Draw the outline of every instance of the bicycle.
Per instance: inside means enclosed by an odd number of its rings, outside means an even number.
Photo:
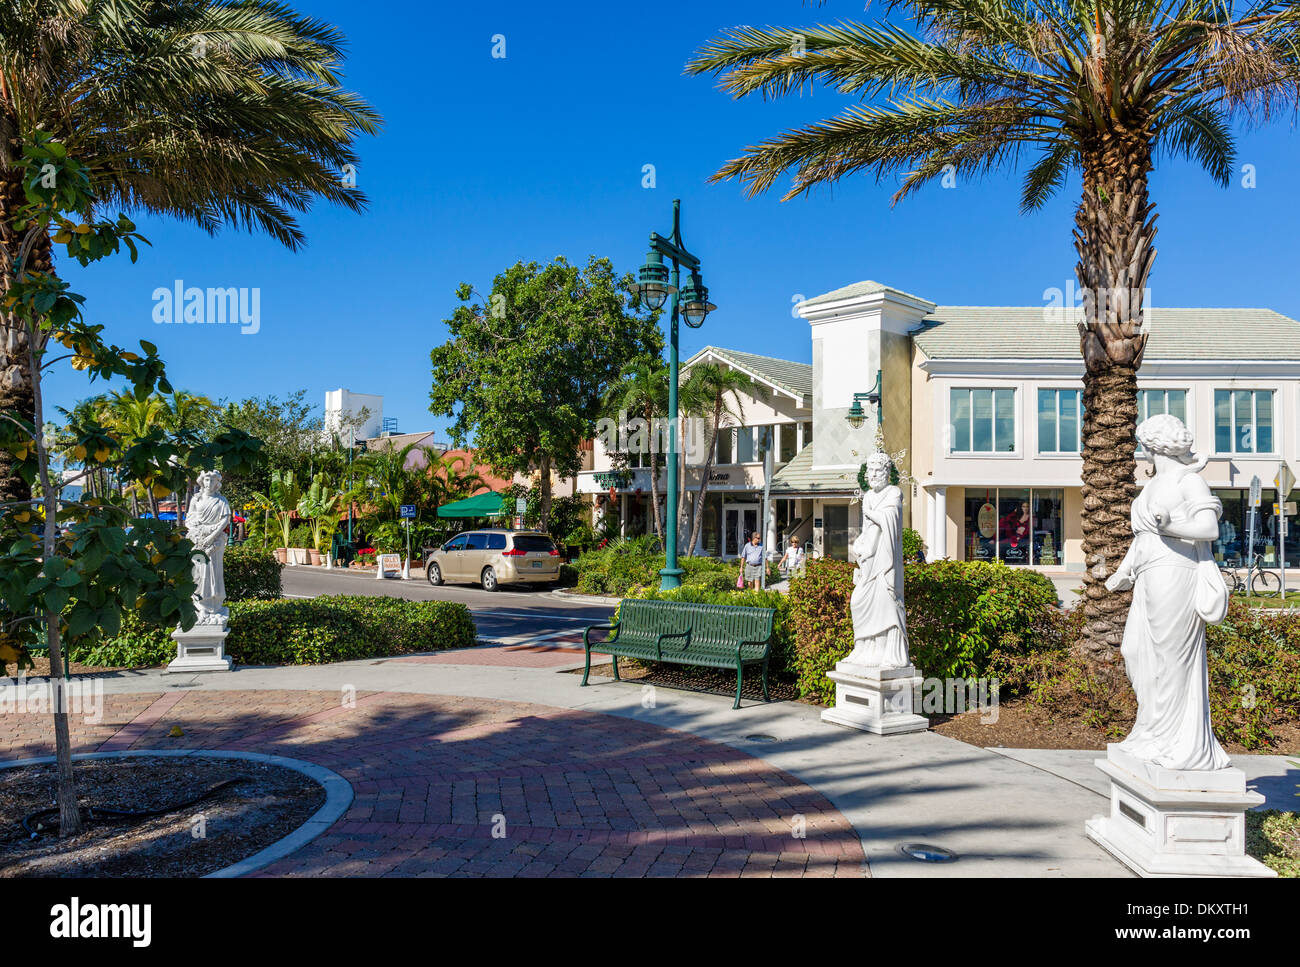
[[[1220,572],[1230,593],[1248,593],[1260,597],[1278,597],[1281,591],[1281,581],[1277,574],[1263,567],[1263,554],[1256,553],[1247,565],[1244,579],[1238,569],[1242,562],[1226,563],[1220,568]]]

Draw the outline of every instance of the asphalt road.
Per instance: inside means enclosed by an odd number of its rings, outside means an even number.
[[[546,590],[505,587],[491,594],[474,585],[444,585],[436,588],[429,585],[420,571],[415,571],[410,581],[389,578],[380,581],[373,574],[365,575],[346,570],[328,571],[310,567],[286,566],[281,574],[285,596],[310,598],[325,594],[346,594],[399,597],[411,600],[446,600],[465,603],[473,613],[481,638],[498,639],[576,630],[580,631],[588,625],[605,622],[613,612],[613,607],[564,601]]]

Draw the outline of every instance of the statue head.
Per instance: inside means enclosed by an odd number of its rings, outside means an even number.
[[[885,453],[877,451],[869,455],[865,463],[867,480],[873,492],[878,492],[888,485],[890,477],[891,460]]]
[[[1193,436],[1181,420],[1170,414],[1158,414],[1142,422],[1137,428],[1138,441],[1145,451],[1154,458],[1158,456],[1172,459],[1184,464],[1193,464],[1197,462],[1197,456],[1192,452]]]
[[[219,494],[222,480],[222,476],[220,472],[215,470],[209,470],[199,474],[197,482],[200,491],[204,496],[211,497],[215,496]]]

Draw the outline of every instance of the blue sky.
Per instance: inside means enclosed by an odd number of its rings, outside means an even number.
[[[1073,279],[1072,218],[1077,179],[1040,214],[1018,215],[1018,179],[1010,175],[946,190],[935,186],[891,209],[892,185],[858,178],[801,200],[746,199],[736,183],[706,184],[708,176],[743,147],[790,126],[835,114],[847,101],[822,91],[773,103],[732,101],[708,78],[685,78],[681,68],[694,49],[724,27],[747,23],[791,26],[876,16],[858,0],[807,6],[795,0],[638,5],[578,2],[465,4],[296,0],[296,8],[338,25],[350,40],[346,82],[385,116],[384,133],[361,141],[358,184],[371,198],[362,216],[319,205],[302,219],[309,245],[294,254],[271,240],[230,230],[212,239],[191,225],[141,218],[141,231],[153,242],[135,266],[120,257],[83,270],[63,265],[76,290],[88,295],[88,315],[123,346],[147,338],[159,346],[175,385],[219,399],[306,391],[318,407],[329,388],[381,394],[403,432],[442,428],[428,411],[429,349],[443,341],[457,283],[468,280],[486,292],[495,273],[517,261],[607,255],[621,271],[635,271],[643,259],[648,232],[671,230],[671,200],[682,198],[685,242],[700,256],[717,310],[701,329],[683,332],[683,357],[708,343],[809,362],[808,324],[791,315],[792,301],[868,277],[945,304],[1040,305],[1045,290]],[[1300,318],[1294,235],[1300,196],[1290,118],[1265,130],[1240,134],[1238,166],[1255,165],[1256,188],[1221,188],[1187,162],[1162,160],[1151,185],[1159,210],[1158,258],[1150,284],[1155,306],[1264,306]],[[261,288],[261,331],[245,336],[236,328],[155,325],[152,292],[178,279],[188,286]],[[93,390],[80,375],[64,369],[50,381],[49,400],[65,407]],[[506,58],[491,57],[495,34],[506,37]],[[655,165],[656,187],[641,187],[645,164]]]

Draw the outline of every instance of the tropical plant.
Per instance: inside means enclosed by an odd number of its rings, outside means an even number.
[[[701,363],[692,367],[680,393],[685,412],[705,417],[707,429],[706,457],[694,503],[687,555],[693,556],[703,523],[705,500],[708,490],[709,477],[716,458],[716,444],[719,432],[729,423],[743,425],[744,419],[743,395],[759,391],[752,379],[745,372],[711,363]]]
[[[656,424],[657,420],[664,419],[668,411],[669,371],[658,356],[645,356],[631,362],[620,372],[620,380],[607,391],[607,417],[621,421],[626,414],[645,420],[649,457],[649,479],[655,535],[662,541],[665,532],[659,500],[659,469],[662,461]]]
[[[272,472],[269,493],[255,495],[258,503],[280,525],[281,547],[291,547],[292,520],[302,496],[302,491],[297,483],[295,473],[290,470],[283,471],[277,470]]]
[[[324,476],[317,474],[306,492],[302,494],[296,506],[299,516],[309,521],[312,535],[311,542],[312,547],[319,552],[324,553],[332,538],[340,516],[335,510],[340,495],[333,493]]]
[[[223,224],[261,230],[295,250],[305,241],[295,216],[320,197],[355,211],[366,202],[355,186],[355,138],[379,130],[379,117],[362,99],[340,88],[341,34],[320,20],[295,13],[277,0],[96,0],[15,0],[0,5],[0,294],[8,290],[24,232],[15,225],[17,209],[26,203],[18,147],[23,137],[42,130],[86,166],[104,204],[174,216],[214,234]],[[13,409],[30,422],[35,409],[23,326],[7,314],[0,318],[0,409]],[[8,454],[0,453],[0,500],[24,498],[30,493]],[[33,241],[25,254],[33,268],[52,272],[49,237]]]
[[[722,88],[734,96],[782,97],[815,82],[870,103],[850,107],[838,117],[772,137],[724,165],[714,178],[745,181],[751,194],[769,191],[786,172],[794,172],[787,199],[855,173],[902,179],[895,201],[937,178],[984,175],[1032,158],[1023,183],[1021,210],[1035,211],[1077,171],[1083,176],[1075,219],[1076,274],[1084,296],[1079,332],[1084,365],[1083,536],[1087,563],[1084,650],[1099,655],[1120,642],[1131,592],[1106,592],[1104,582],[1126,553],[1135,477],[1136,374],[1147,342],[1143,300],[1154,258],[1155,212],[1147,182],[1158,154],[1188,157],[1226,186],[1236,163],[1231,121],[1261,122],[1293,108],[1300,97],[1300,6],[1268,0],[1252,0],[1236,5],[1213,0],[1109,0],[1003,3],[986,0],[893,0],[884,6],[908,14],[916,31],[888,23],[791,29],[736,27],[704,46],[687,66],[688,73],[719,75]]]

